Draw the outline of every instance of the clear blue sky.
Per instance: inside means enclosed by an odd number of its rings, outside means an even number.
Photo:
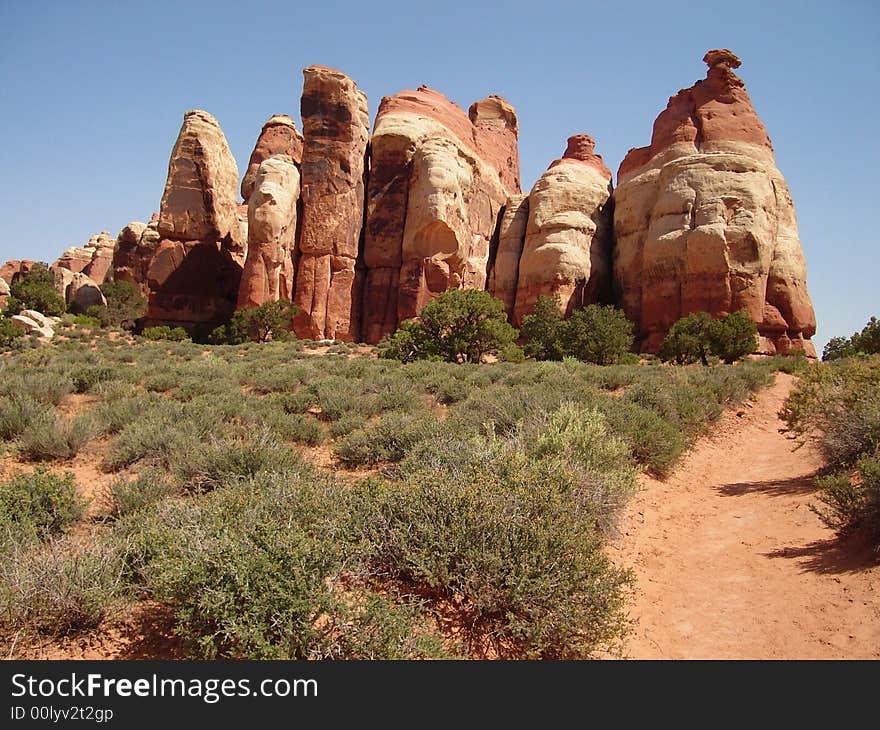
[[[655,2],[499,3],[384,1],[294,3],[151,1],[25,3],[2,0],[0,7],[0,258],[54,259],[66,246],[83,244],[94,231],[116,232],[130,220],[145,220],[158,208],[171,149],[185,110],[202,107],[218,117],[242,172],[262,123],[274,112],[298,116],[303,67],[317,62],[350,74],[368,95],[373,115],[382,96],[427,83],[463,106],[492,92],[506,96],[518,110],[523,184],[526,189],[563,150],[567,136],[586,131],[596,138],[598,151],[614,172],[628,148],[649,143],[652,122],[670,96],[706,74],[702,56],[709,48],[729,47],[744,60],[740,72],[774,143],[778,164],[793,191],[809,270],[809,286],[819,320],[818,346],[834,335],[851,333],[880,311],[877,218],[880,174],[880,10],[875,0],[776,2],[769,0],[679,5]]]

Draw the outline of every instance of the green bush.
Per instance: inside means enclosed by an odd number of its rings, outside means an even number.
[[[542,295],[537,301],[532,313],[523,317],[520,335],[525,342],[524,349],[526,356],[539,360],[560,361],[567,354],[566,343],[565,325],[557,298]]]
[[[287,446],[279,441],[268,431],[260,431],[249,439],[231,438],[213,439],[194,448],[187,440],[179,441],[172,450],[170,459],[172,469],[182,483],[192,488],[212,489],[224,486],[237,478],[253,476],[263,471],[281,470],[295,464],[300,457]]]
[[[191,340],[185,328],[163,326],[146,327],[141,334],[143,338],[153,341],[165,341],[182,342]]]
[[[403,458],[416,443],[430,437],[438,428],[436,420],[428,415],[390,412],[385,414],[378,420],[350,433],[335,444],[334,453],[342,462],[353,465],[371,465],[387,462],[396,462]]]
[[[13,630],[32,629],[55,637],[94,630],[109,612],[124,600],[126,593],[123,579],[125,547],[113,541],[99,539],[85,545],[69,537],[61,537],[40,546],[24,543],[12,543],[0,564],[0,610],[7,626]]]
[[[456,363],[481,362],[485,355],[497,355],[511,348],[518,334],[509,324],[502,302],[484,291],[468,289],[450,289],[426,304],[419,314],[419,319],[406,321],[382,346],[380,357],[408,362],[421,359],[440,359]]]
[[[563,335],[566,353],[582,361],[602,365],[610,365],[620,362],[629,351],[633,344],[633,323],[627,320],[623,312],[615,307],[592,304],[582,309],[576,310],[565,323]]]
[[[295,304],[282,301],[270,301],[256,307],[249,307],[236,311],[227,325],[216,328],[209,337],[211,344],[225,344],[238,345],[249,341],[263,343],[271,340],[282,341],[295,337],[292,331],[293,320],[299,309]]]
[[[97,429],[93,418],[88,414],[71,418],[62,418],[49,410],[38,414],[19,435],[19,451],[24,458],[32,461],[65,460],[73,458],[87,441],[95,435]]]
[[[0,314],[0,351],[10,349],[14,349],[21,341],[25,334],[24,329],[18,326],[13,322]]]
[[[824,348],[822,357],[823,361],[827,361],[860,355],[880,354],[880,321],[876,317],[872,317],[861,331],[853,334],[851,338],[837,337],[831,339]]]
[[[754,352],[758,348],[757,333],[757,325],[745,311],[730,314],[720,319],[713,319],[708,312],[696,312],[678,320],[672,327],[658,350],[659,357],[665,362],[672,361],[680,365],[700,362],[704,365],[709,365],[709,355],[717,356],[729,364]]]
[[[267,473],[183,504],[166,504],[144,539],[153,549],[146,572],[151,595],[175,608],[176,631],[185,641],[191,655],[204,658],[273,659],[338,658],[415,658],[436,654],[437,643],[421,641],[408,614],[375,595],[359,601],[360,592],[344,594],[340,583],[346,550],[344,536],[339,534],[340,510],[346,495],[324,476],[304,465],[284,472]]]
[[[855,464],[856,469],[854,476],[845,471],[821,478],[818,483],[821,491],[819,497],[824,507],[816,510],[824,523],[836,531],[842,536],[861,534],[880,552],[880,456],[862,456]]]
[[[46,407],[27,395],[16,395],[0,396],[0,440],[9,441],[18,438],[28,427],[33,421],[41,417]]]
[[[116,377],[116,370],[112,367],[101,365],[91,365],[78,368],[73,371],[70,377],[73,385],[74,392],[79,393],[86,393],[91,391],[100,383],[112,380]]]
[[[54,276],[45,264],[39,263],[34,265],[32,269],[10,285],[10,294],[7,304],[6,313],[11,314],[17,314],[25,310],[35,310],[47,316],[60,316],[65,313],[66,307],[64,300],[56,292],[54,282]]]
[[[105,306],[94,306],[89,308],[89,314],[96,318],[100,325],[106,327],[121,327],[127,330],[135,329],[136,322],[146,314],[147,300],[140,292],[136,286],[126,281],[111,281],[102,285],[101,289],[107,302]]]
[[[134,478],[123,476],[116,479],[110,486],[110,490],[112,502],[112,515],[117,518],[122,518],[153,507],[157,503],[166,498],[177,494],[177,490],[170,482],[164,472],[158,469],[148,468]]]
[[[452,479],[443,470],[419,472],[396,482],[365,480],[355,488],[352,522],[363,536],[371,569],[378,575],[416,588],[420,594],[451,602],[462,615],[459,622],[470,630],[471,647],[490,637],[499,656],[571,658],[588,656],[595,649],[613,644],[625,632],[624,593],[629,575],[614,568],[602,550],[600,536],[594,528],[594,509],[576,480],[550,460],[535,461],[503,448],[487,460]]]
[[[74,475],[68,472],[64,477],[59,477],[43,469],[38,469],[28,473],[23,473],[0,485],[0,525],[7,525],[13,523],[27,531],[32,528],[38,535],[46,536],[62,532],[83,516],[84,506],[77,495]]]

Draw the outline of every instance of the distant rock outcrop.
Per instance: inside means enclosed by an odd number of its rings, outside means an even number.
[[[764,353],[797,350],[816,355],[809,338],[815,333],[815,317],[806,286],[806,268],[799,240],[794,206],[785,180],[777,169],[769,136],[754,110],[743,83],[733,70],[741,63],[729,50],[712,50],[703,58],[709,67],[707,78],[671,97],[667,107],[656,120],[650,147],[630,150],[620,167],[614,198],[615,276],[619,298],[629,318],[636,322],[641,351],[655,351],[671,325],[682,316],[702,309],[716,316],[745,309],[758,324]]]
[[[363,218],[369,136],[369,116],[366,96],[349,77],[338,71],[321,66],[312,66],[304,70],[304,83],[301,105],[304,137],[301,172],[302,216],[294,300],[300,311],[294,319],[296,335],[313,339],[359,339],[362,277],[358,262]]]
[[[519,263],[513,322],[518,325],[524,316],[531,312],[539,297],[544,295],[558,298],[562,312],[569,315],[573,310],[608,298],[610,293],[612,236],[611,174],[600,157],[594,153],[595,140],[584,134],[569,138],[567,148],[562,158],[553,162],[530,191],[528,221],[523,249]]]
[[[236,164],[217,120],[205,111],[187,111],[169,163],[168,176],[161,204],[157,229],[161,238],[150,260],[147,272],[149,295],[147,322],[211,326],[226,322],[235,309],[246,248],[246,232],[242,230],[237,193],[239,180]]]
[[[149,223],[145,224],[137,221],[128,224],[119,232],[113,254],[113,279],[119,281],[125,281],[134,285],[145,296],[149,294],[148,277],[149,266],[161,240],[158,231],[158,215],[154,214]]]
[[[374,128],[363,259],[367,270],[364,295],[362,336],[366,342],[376,342],[393,331],[402,320],[416,316],[426,301],[450,288],[486,288],[491,245],[502,207],[510,196],[520,192],[517,145],[517,120],[513,107],[499,97],[489,97],[471,106],[469,115],[437,91],[424,87],[382,99]]]

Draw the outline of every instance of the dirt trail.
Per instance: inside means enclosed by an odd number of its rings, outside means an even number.
[[[808,506],[816,501],[812,476],[822,464],[819,453],[808,446],[794,452],[792,442],[779,432],[778,412],[796,379],[779,373],[774,385],[757,396],[753,404],[724,415],[710,437],[699,442],[673,476],[665,482],[644,478],[643,489],[630,504],[622,520],[622,533],[611,549],[615,562],[632,568],[638,580],[629,615],[638,621],[627,644],[626,656],[645,659],[716,658],[880,658],[880,570],[863,550],[839,545]]]

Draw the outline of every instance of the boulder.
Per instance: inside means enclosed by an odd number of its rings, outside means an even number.
[[[61,255],[51,266],[55,268],[65,268],[73,272],[82,272],[92,261],[93,251],[78,247],[68,247]]]
[[[254,307],[270,301],[291,301],[294,281],[293,255],[297,225],[297,206],[300,190],[300,173],[292,158],[286,155],[268,157],[259,165],[249,197],[248,212],[248,248],[238,296],[238,308]]]
[[[10,317],[10,320],[30,334],[49,339],[54,338],[54,331],[42,314],[30,310],[26,310],[21,313]],[[37,319],[31,315],[38,315]]]
[[[0,310],[6,307],[10,291],[9,285],[4,278],[0,278]]]
[[[424,87],[382,99],[374,127],[364,246],[365,282],[363,340],[374,343],[394,331],[402,320],[416,316],[425,303],[447,289],[464,287],[482,289],[486,287],[490,253],[500,212],[509,196],[519,193],[517,121],[513,107],[500,97],[489,97],[472,105],[468,114],[437,91]]]
[[[299,308],[294,324],[297,335],[303,338],[357,340],[360,334],[361,276],[358,258],[363,223],[369,129],[367,98],[352,79],[338,71],[321,66],[312,66],[304,70],[304,85],[301,103],[304,136],[301,170],[302,217],[294,301]]]
[[[530,191],[528,220],[522,254],[519,262],[514,313],[514,323],[518,326],[525,315],[529,314],[540,296],[556,297],[564,314],[570,314],[574,309],[608,299],[610,292],[612,235],[611,174],[600,157],[594,153],[594,141],[590,136],[584,134],[571,137],[563,157],[553,162]]]
[[[218,122],[206,111],[197,110],[187,112],[171,157],[157,224],[158,241],[147,265],[146,280],[149,292],[146,324],[191,325],[209,329],[228,320],[236,306],[243,262],[247,244],[243,237],[237,193],[238,175],[236,164]]]
[[[78,313],[85,313],[92,306],[106,306],[107,302],[98,284],[82,272],[74,272],[72,281],[66,290],[66,301],[71,311]]]
[[[257,173],[262,162],[273,156],[288,156],[298,167],[302,162],[303,138],[296,128],[294,120],[287,115],[273,115],[263,126],[249,161],[248,166],[241,184],[241,194],[246,204],[254,189]]]
[[[755,112],[742,80],[733,72],[741,63],[734,54],[725,49],[709,51],[703,59],[710,68],[705,79],[673,96],[655,122],[651,145],[630,151],[620,166],[614,198],[615,253],[614,266],[615,289],[628,317],[635,322],[641,351],[654,353],[670,327],[678,318],[702,309],[717,317],[744,309],[757,323],[764,353],[800,350],[815,357],[810,337],[815,333],[815,316],[806,285],[806,269],[792,199],[782,174],[777,170],[768,133]]]
[[[74,272],[67,268],[57,266],[53,266],[49,268],[53,275],[54,283],[54,287],[59,296],[64,300],[66,305],[70,303],[69,293],[69,289],[74,280]]]

